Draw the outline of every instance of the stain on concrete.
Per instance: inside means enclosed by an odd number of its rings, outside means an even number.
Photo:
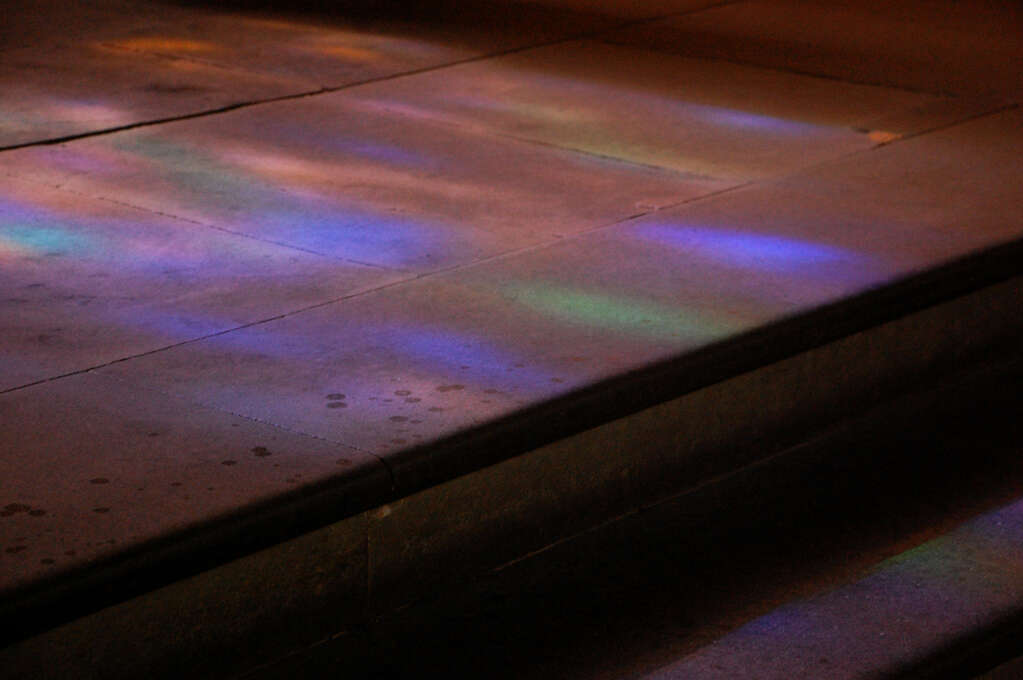
[[[251,449],[251,452],[257,457],[267,457],[273,454],[265,447],[261,446],[256,446]]]
[[[441,385],[436,388],[436,391],[444,393],[452,391],[460,391],[465,389],[464,385],[458,384],[454,384],[450,385]]]

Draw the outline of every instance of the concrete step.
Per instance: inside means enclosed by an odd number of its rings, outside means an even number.
[[[448,22],[412,15],[351,16],[344,13],[111,0],[64,16],[59,2],[8,15],[0,67],[5,114],[0,132],[0,530],[0,663],[38,677],[215,675],[265,663],[330,635],[345,634],[606,525],[757,465],[886,403],[896,403],[1015,354],[1022,326],[1023,226],[1019,222],[1023,120],[1012,84],[979,92],[816,77],[751,60],[743,64],[634,45],[623,24],[657,16],[523,2],[492,17],[480,3]],[[764,3],[671,2],[656,5],[670,14],[764,10]],[[77,23],[73,35],[50,36],[45,17]],[[671,35],[684,17],[648,24]]]

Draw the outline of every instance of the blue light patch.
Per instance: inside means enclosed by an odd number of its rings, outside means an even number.
[[[870,259],[859,253],[834,246],[781,236],[726,229],[695,227],[683,225],[653,222],[637,226],[634,232],[637,236],[719,264],[738,268],[772,272],[789,272],[808,270],[840,264],[844,265],[869,263]]]

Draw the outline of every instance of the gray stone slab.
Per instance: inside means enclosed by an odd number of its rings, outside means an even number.
[[[106,198],[341,259],[406,270],[427,271],[463,264],[514,249],[532,246],[725,188],[728,183],[615,162],[415,119],[336,93],[57,145],[17,150],[0,156],[0,171],[58,184],[90,196]]]
[[[120,551],[229,514],[321,479],[378,480],[382,493],[391,486],[385,468],[371,456],[331,442],[300,436],[244,417],[198,407],[192,403],[148,389],[126,385],[108,377],[85,374],[0,395],[0,465],[0,590],[26,585],[42,577],[116,555]]]
[[[0,147],[24,144],[177,116],[314,89],[310,83],[276,76],[238,72],[194,60],[170,59],[94,44],[76,45],[46,48],[27,48],[5,51],[0,66],[0,88],[5,93],[0,105]]]
[[[851,3],[838,1],[802,2],[795,0],[757,0],[729,4],[695,14],[631,27],[606,36],[612,41],[683,54],[742,62],[848,80],[950,94],[1001,96],[1018,100],[1023,92],[1023,75],[1018,67],[1023,54],[1023,10],[1018,3],[985,0],[887,3],[879,0]]]
[[[248,238],[63,190],[6,177],[0,185],[0,362],[0,390],[95,366],[287,313],[399,280],[402,276],[392,271],[358,265]]]
[[[864,579],[823,594],[788,604],[751,622],[675,664],[647,676],[650,680],[676,678],[840,678],[885,677],[950,647],[959,640],[1010,613],[1017,613],[1023,602],[1023,537],[1020,525],[1023,506],[1017,502],[878,565],[874,573]]]
[[[71,5],[47,1],[39,3],[6,3],[0,7],[4,20],[0,33],[0,91],[0,147],[27,143],[313,91],[430,68],[494,52],[612,27],[614,18],[543,6],[437,7],[424,15],[396,7],[361,8],[345,4],[274,13],[254,6],[217,7],[212,5],[109,0]]]
[[[413,117],[442,121],[460,129],[476,129],[694,175],[741,180],[775,176],[828,159],[868,148],[926,127],[942,99],[922,94],[846,83],[714,61],[681,58],[666,54],[584,41],[561,44],[456,66],[410,78],[362,86],[351,95]],[[893,123],[893,128],[876,128],[879,122]]]
[[[1019,211],[1020,168],[1010,162],[1023,115],[1012,111],[898,144],[773,184],[760,185],[472,267],[416,281],[109,367],[106,371],[208,404],[387,456],[435,440],[615,374],[684,353],[895,280],[981,248],[1020,236],[1020,226],[1008,216]]]

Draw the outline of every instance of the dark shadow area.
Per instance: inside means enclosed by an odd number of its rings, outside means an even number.
[[[1023,426],[1019,418],[1023,404],[1015,389],[1023,375],[1019,368],[877,408],[873,413],[761,466],[691,494],[670,513],[656,510],[640,514],[505,569],[464,592],[439,594],[437,598],[376,622],[372,631],[350,632],[246,677],[259,680],[295,677],[396,678],[414,675],[503,678],[614,678],[652,672],[783,603],[829,589],[856,578],[878,562],[946,532],[973,517],[1013,501],[1023,487]],[[938,671],[925,662],[908,677],[968,677],[1020,652],[1017,636],[995,632],[944,660]]]

